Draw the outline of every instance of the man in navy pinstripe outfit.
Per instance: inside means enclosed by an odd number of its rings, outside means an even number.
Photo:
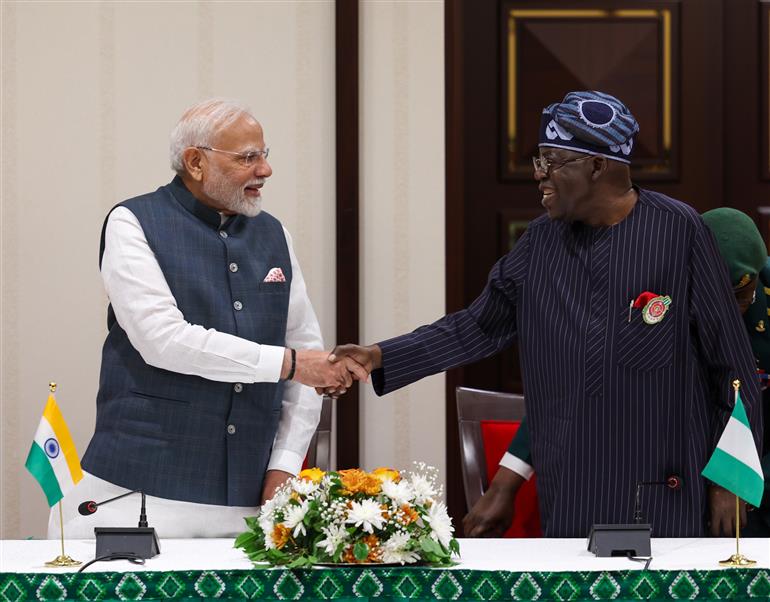
[[[330,362],[351,357],[371,371],[376,392],[383,395],[427,376],[488,357],[518,340],[543,532],[546,537],[583,537],[594,523],[632,523],[635,488],[638,481],[665,481],[668,476],[679,475],[684,485],[678,490],[654,486],[643,489],[642,510],[656,537],[689,537],[705,535],[711,496],[711,520],[729,522],[735,501],[707,484],[700,475],[732,410],[732,379],[742,380],[742,394],[757,443],[761,440],[762,426],[752,352],[733,297],[728,275],[712,234],[692,207],[660,194],[632,186],[629,166],[638,125],[628,109],[616,98],[599,92],[575,92],[543,110],[539,156],[533,160],[546,214],[532,222],[513,250],[496,263],[480,296],[467,308],[407,334],[366,347],[343,345],[334,350]]]

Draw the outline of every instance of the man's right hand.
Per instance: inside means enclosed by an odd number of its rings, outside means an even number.
[[[513,520],[514,512],[514,499],[520,487],[526,480],[519,474],[501,465],[490,484],[489,488],[482,496],[463,520],[463,525],[465,536],[471,538],[479,538],[483,537],[496,538],[501,537],[510,526]]]
[[[316,387],[329,388],[342,393],[349,388],[354,378],[364,381],[368,376],[368,372],[353,360],[348,360],[337,363],[333,363],[328,360],[329,352],[321,350],[308,350],[296,350],[296,362],[293,380],[309,386]],[[281,375],[283,379],[287,378],[291,367],[291,351],[286,349]]]
[[[351,344],[339,345],[328,355],[327,361],[334,365],[343,365],[347,366],[350,373],[355,379],[364,382],[368,382],[369,375],[373,370],[381,367],[382,357],[382,353],[379,345],[362,346]],[[336,396],[345,392],[345,390],[340,391],[334,387],[322,387],[315,388],[318,394]],[[360,368],[360,370],[355,370],[352,368]]]
[[[347,344],[336,346],[328,357],[329,362],[336,363],[346,359],[351,359],[365,369],[368,376],[373,370],[381,368],[382,364],[382,352],[380,347],[376,344],[368,346],[361,346],[353,344]]]

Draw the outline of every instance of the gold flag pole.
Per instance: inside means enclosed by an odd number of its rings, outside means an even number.
[[[736,553],[726,560],[719,561],[720,566],[739,567],[746,567],[755,565],[756,561],[749,559],[741,554],[739,549],[740,541],[740,499],[736,494],[736,519],[735,523],[736,537]],[[733,381],[733,385],[736,395],[740,387],[740,381],[737,379]]]
[[[54,559],[50,561],[45,562],[45,566],[54,567],[65,567],[78,566],[82,564],[82,562],[74,559],[65,554],[64,545],[63,514],[61,499],[58,503],[59,510],[60,522],[61,554]],[[51,393],[55,393],[57,386],[55,382],[49,382],[49,388]]]

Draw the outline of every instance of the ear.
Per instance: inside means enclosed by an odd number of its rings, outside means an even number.
[[[203,177],[203,153],[198,149],[194,147],[188,147],[182,154],[183,163],[188,174],[196,181],[200,182]]]
[[[597,181],[607,171],[608,167],[608,161],[606,157],[600,156],[594,156],[590,163],[592,171],[591,176],[592,181]]]

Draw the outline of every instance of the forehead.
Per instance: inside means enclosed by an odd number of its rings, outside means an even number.
[[[262,127],[256,120],[247,115],[242,115],[229,125],[217,131],[212,142],[216,147],[228,150],[232,149],[237,150],[249,148],[264,148],[264,136]]]

